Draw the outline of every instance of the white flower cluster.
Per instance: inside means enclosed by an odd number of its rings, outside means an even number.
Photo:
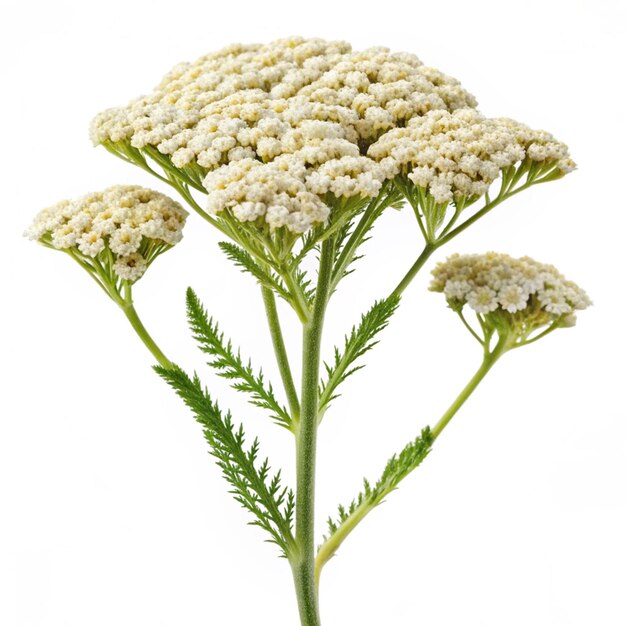
[[[211,195],[210,208],[216,212],[229,208],[239,219],[250,220],[262,215],[272,228],[284,226],[299,233],[312,223],[325,220],[329,212],[309,194],[322,195],[330,191],[337,196],[375,196],[383,180],[393,175],[390,162],[378,164],[366,155],[368,146],[383,134],[433,110],[451,111],[476,105],[475,99],[454,79],[424,65],[414,56],[378,47],[355,53],[347,43],[295,38],[276,41],[266,45],[232,46],[173,69],[152,94],[135,100],[125,107],[107,110],[93,120],[90,132],[94,143],[128,143],[137,150],[151,146],[169,157],[176,168],[199,165],[208,172],[204,185]],[[258,188],[265,180],[275,183],[261,193]],[[255,189],[243,190],[249,182]]]
[[[504,254],[491,252],[483,255],[452,255],[444,262],[438,264],[433,271],[433,280],[430,286],[431,290],[444,293],[451,306],[458,307],[467,304],[478,314],[488,314],[500,311],[525,321],[531,320],[531,326],[540,326],[559,319],[566,319],[568,323],[575,323],[574,312],[589,307],[591,302],[585,291],[572,282],[565,279],[553,266],[542,264],[528,257],[517,259]]]
[[[482,196],[499,176],[502,170],[525,159],[554,166],[564,172],[570,171],[575,166],[569,157],[567,146],[544,131],[536,131],[510,119],[499,118],[487,119],[474,109],[465,108],[450,112],[443,110],[430,111],[423,116],[412,118],[404,128],[396,128],[386,133],[368,149],[368,156],[394,169],[395,173],[404,172],[415,185],[427,189],[438,204],[446,204],[456,198],[474,198]]]
[[[187,213],[179,204],[161,193],[137,186],[113,186],[101,192],[92,193],[75,200],[65,200],[41,211],[25,234],[32,239],[61,250],[75,249],[84,257],[100,260],[106,264],[112,258],[112,268],[119,277],[131,281],[137,280],[157,254],[180,242]]]
[[[209,185],[215,190],[209,195],[208,208],[210,212],[216,213],[230,207],[233,214],[239,221],[246,222],[264,218],[274,229],[285,225],[291,232],[303,233],[314,224],[324,222],[328,216],[329,210],[319,197],[307,190],[302,181],[302,176],[305,166],[300,162],[280,157],[271,163],[265,164],[250,158],[240,160],[211,172],[207,175],[205,184]]]

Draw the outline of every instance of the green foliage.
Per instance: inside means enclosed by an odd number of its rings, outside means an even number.
[[[178,167],[173,164],[170,156],[162,153],[155,147],[148,145],[142,149],[144,154],[148,156],[161,167],[165,175],[171,180],[189,187],[206,194],[207,192],[202,183],[208,172],[205,168],[203,168],[196,163],[191,163],[183,167]]]
[[[294,280],[305,301],[309,307],[313,304],[315,293],[315,289],[312,285],[307,273],[300,268],[294,269]]]
[[[230,242],[219,242],[219,247],[234,264],[245,272],[252,274],[259,284],[272,290],[285,300],[291,303],[291,295],[285,286],[283,281],[279,275],[272,271],[264,268],[254,259],[250,253],[241,247]]]
[[[245,363],[242,359],[239,350],[235,351],[230,340],[226,341],[216,322],[212,318],[208,318],[206,311],[193,290],[188,288],[186,298],[188,321],[194,337],[200,346],[201,350],[212,357],[208,364],[217,370],[219,375],[227,379],[233,380],[232,387],[238,390],[249,394],[253,405],[263,408],[269,411],[273,420],[280,425],[289,429],[291,425],[291,418],[286,408],[277,401],[271,384],[265,382],[262,372],[255,373],[250,362]]]
[[[133,147],[129,140],[119,141],[120,142],[104,141],[102,144],[109,152],[127,162],[137,166],[163,181],[177,188],[183,187],[189,187],[206,194],[206,189],[202,186],[202,181],[208,172],[196,163],[180,168],[173,164],[169,155],[162,154],[159,150],[151,146],[146,146],[140,149]],[[156,164],[162,169],[163,175],[157,172],[149,163]]]
[[[396,296],[391,297],[375,302],[368,312],[362,315],[359,326],[353,326],[350,335],[346,335],[342,351],[336,346],[334,350],[334,358],[332,364],[324,363],[328,379],[321,385],[319,406],[320,414],[324,412],[332,400],[337,397],[336,389],[346,378],[363,367],[363,365],[357,365],[353,366],[354,362],[377,344],[376,335],[387,326],[390,318],[399,306],[400,298]]]
[[[336,244],[336,254],[331,285],[334,290],[339,282],[353,271],[350,267],[363,256],[355,254],[360,246],[369,240],[369,234],[375,223],[385,209],[391,207],[400,210],[404,201],[402,194],[388,180],[383,186],[378,196],[370,200],[368,204],[362,207],[358,214],[362,216],[356,224],[352,220],[341,226],[335,238]]]
[[[295,264],[300,263],[311,251],[315,250],[319,252],[321,243],[333,236],[336,245],[339,237],[341,240],[341,233],[350,229],[354,219],[363,212],[372,201],[368,198],[357,196],[349,198],[337,197],[331,193],[327,193],[324,198],[324,202],[332,209],[327,223],[316,225],[303,235],[301,249],[293,258]]]
[[[346,507],[339,505],[337,519],[328,518],[328,534],[323,540],[328,541],[339,529],[342,525],[349,526],[352,519],[357,517],[361,519],[375,507],[409,474],[420,465],[430,451],[433,439],[427,426],[416,439],[411,442],[398,454],[390,458],[380,478],[373,486],[364,478],[364,488],[353,501]]]
[[[269,261],[259,261],[246,249],[230,242],[220,242],[218,245],[227,256],[234,264],[245,272],[252,274],[260,285],[270,289],[289,304],[295,311],[303,322],[307,320],[314,296],[314,291],[305,271],[299,268],[295,264],[284,261],[280,266],[273,269]]]
[[[251,513],[254,519],[250,523],[266,530],[271,535],[269,541],[278,545],[285,556],[289,555],[293,548],[292,526],[295,501],[293,492],[288,488],[282,486],[280,471],[271,477],[268,459],[258,464],[259,442],[256,438],[249,448],[245,449],[245,436],[242,426],[236,427],[233,423],[230,413],[223,415],[220,409],[202,386],[197,376],[192,379],[179,367],[166,368],[158,366],[154,368],[162,378],[166,380],[192,411],[196,419],[202,426],[211,451],[229,484],[235,500]]]

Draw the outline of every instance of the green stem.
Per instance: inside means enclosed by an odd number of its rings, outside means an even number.
[[[170,183],[180,194],[194,211],[210,224],[222,232],[224,232],[220,224],[199,205],[187,187],[180,183],[177,179],[170,175]]]
[[[332,238],[322,243],[316,293],[311,318],[303,328],[303,359],[301,405],[301,418],[296,436],[296,538],[297,551],[291,561],[302,626],[320,626],[318,599],[318,593],[315,575],[315,548],[314,525],[316,440],[318,424],[318,393],[321,341],[324,318],[329,297],[334,255],[334,242]]]
[[[315,564],[315,572],[316,582],[318,586],[322,570],[326,563],[331,559],[347,537],[375,506],[365,500],[339,525],[337,529],[320,547],[317,554]]]
[[[400,296],[412,281],[416,275],[436,249],[441,245],[438,243],[427,243],[417,259],[403,278],[396,287],[390,296]]]
[[[414,264],[400,282],[392,293],[392,295],[400,296],[412,281],[415,276],[436,249],[448,242],[490,211],[503,201],[526,189],[533,184],[531,180],[515,189],[503,189],[497,198],[487,202],[483,208],[467,219],[454,229],[450,230],[451,226],[455,223],[461,212],[457,209],[451,221],[444,229],[437,239],[430,241],[424,232],[422,226],[422,231],[427,242],[422,252]],[[410,198],[410,195],[405,193],[405,197],[407,197],[414,208],[417,212],[416,206]]]
[[[383,196],[379,195],[369,203],[353,232],[343,248],[335,264],[331,286],[331,292],[335,290],[339,282],[343,277],[346,270],[353,260],[357,250],[363,241],[364,238],[372,226],[373,222],[378,218],[382,211],[387,205]]]
[[[140,319],[134,307],[132,297],[131,285],[127,283],[125,286],[124,304],[120,305],[131,325],[139,337],[157,360],[159,364],[165,368],[171,368],[173,365],[163,353],[147,331]]]
[[[477,333],[467,321],[461,309],[457,313],[461,320],[464,325],[471,334],[484,348],[485,342]]]
[[[530,186],[533,182],[528,182],[513,190],[508,190],[489,202],[472,216],[451,231],[450,228],[456,221],[461,211],[456,211],[451,221],[438,238],[432,241],[428,241],[419,257],[400,282],[392,293],[392,295],[400,296],[412,281],[421,268],[436,249],[448,242],[490,211],[503,201],[522,191]]]
[[[437,245],[443,245],[462,232],[502,202],[507,199],[526,189],[532,185],[532,182],[527,182],[517,188],[512,190],[508,189],[506,190],[493,200],[486,203],[485,206],[452,230],[445,229],[447,233],[444,231],[437,241]]]
[[[270,288],[262,287],[261,289],[273,345],[280,374],[290,409],[292,421],[294,426],[299,422],[300,414],[300,403],[294,382],[286,348],[282,332],[274,295]]]
[[[287,269],[280,272],[282,278],[288,291],[291,295],[293,299],[292,306],[294,310],[303,324],[307,324],[309,317],[309,305],[300,287],[294,278],[291,269]]]
[[[556,329],[560,327],[561,323],[561,319],[560,318],[554,322],[546,329],[542,332],[529,339],[524,339],[513,346],[515,348],[523,346],[529,345],[553,332]]]
[[[316,558],[316,577],[319,581],[322,568],[335,553],[347,537],[368,514],[416,468],[414,466],[405,474],[392,483],[388,488],[382,491],[374,501],[365,499],[337,528],[333,534],[321,545]],[[508,336],[502,336],[492,351],[485,351],[482,364],[475,374],[441,418],[430,431],[431,443],[438,437],[451,420],[502,354],[512,347]]]
[[[439,238],[443,238],[452,228],[458,219],[462,212],[465,207],[465,203],[463,199],[460,199],[455,206],[455,211],[452,217],[439,235]],[[489,203],[489,200],[486,202]]]
[[[484,356],[482,364],[465,387],[431,430],[431,434],[433,441],[437,438],[485,376],[501,356],[511,347],[508,335],[501,335],[495,347],[490,351],[486,350]]]

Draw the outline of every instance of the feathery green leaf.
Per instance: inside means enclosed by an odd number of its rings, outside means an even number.
[[[298,289],[299,289],[307,305],[311,307],[313,303],[315,294],[315,288],[312,286],[311,281],[306,272],[300,268],[296,268],[294,271],[294,279]]]
[[[212,318],[208,318],[206,311],[193,290],[188,288],[186,296],[188,321],[194,337],[203,352],[213,357],[207,364],[216,369],[219,375],[227,379],[233,380],[232,387],[250,395],[250,402],[254,405],[269,411],[273,420],[280,425],[289,429],[291,425],[291,417],[287,409],[279,403],[275,396],[271,383],[265,381],[262,371],[255,373],[249,360],[246,364],[242,359],[239,350],[235,351],[230,340],[226,341],[216,322]]]
[[[354,215],[362,215],[357,223],[351,221],[343,225],[338,234],[336,241],[336,257],[333,272],[332,286],[334,290],[339,282],[353,271],[350,267],[363,256],[356,254],[361,245],[369,240],[369,234],[377,220],[388,206],[397,209],[402,207],[404,199],[399,191],[390,183],[386,181],[378,195],[372,199]]]
[[[270,288],[286,301],[291,302],[291,296],[285,287],[281,278],[275,272],[267,271],[242,247],[230,242],[218,242],[220,248],[233,263],[244,271],[252,274],[260,285]]]
[[[259,442],[256,438],[249,448],[245,450],[245,435],[242,426],[236,427],[233,423],[230,413],[223,415],[218,405],[211,398],[195,374],[192,380],[180,367],[164,368],[158,365],[155,370],[176,392],[192,411],[196,420],[202,425],[205,437],[209,444],[211,453],[215,457],[224,477],[231,486],[230,492],[239,503],[253,515],[254,519],[250,524],[260,526],[270,534],[270,541],[279,546],[286,557],[293,548],[292,522],[293,518],[294,496],[290,489],[282,486],[280,471],[271,477],[269,464],[267,459],[258,464]]]
[[[337,543],[341,543],[343,540],[362,518],[374,508],[409,474],[420,465],[430,451],[433,439],[427,426],[416,439],[411,442],[398,454],[391,457],[378,481],[373,485],[364,478],[363,489],[347,507],[339,505],[337,518],[328,518],[328,535],[323,538],[327,542],[343,528],[342,535]]]
[[[319,406],[321,415],[325,411],[331,401],[337,397],[336,389],[346,378],[363,367],[363,365],[352,366],[354,362],[377,344],[376,335],[387,326],[390,318],[398,307],[400,301],[399,297],[394,296],[375,302],[369,311],[362,316],[359,326],[353,326],[350,334],[346,335],[343,350],[335,346],[333,364],[324,363],[328,379],[321,385]]]

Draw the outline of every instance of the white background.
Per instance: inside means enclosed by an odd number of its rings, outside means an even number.
[[[86,128],[93,114],[150,90],[170,67],[235,41],[267,41],[292,34],[347,39],[357,49],[380,44],[411,53],[457,78],[477,96],[484,114],[509,116],[549,130],[569,144],[580,169],[563,180],[535,188],[507,202],[439,253],[497,250],[551,262],[588,290],[596,306],[580,315],[578,326],[504,358],[459,414],[422,467],[356,530],[323,574],[321,598],[324,625],[525,626],[625,625],[626,545],[624,366],[624,39],[625,7],[620,1],[328,2],[84,2],[2,2],[2,247],[0,479],[0,623],[4,626],[183,626],[230,625],[293,626],[297,621],[289,568],[228,495],[197,426],[173,393],[150,371],[151,359],[117,310],[68,259],[20,237],[36,211],[56,201],[121,182],[160,187],[158,181],[90,145]],[[426,271],[411,285],[400,311],[361,371],[347,383],[321,429],[319,452],[319,531],[326,516],[357,493],[363,475],[375,478],[390,455],[439,416],[479,363],[481,352],[440,297],[427,291]],[[155,263],[136,289],[137,306],[149,329],[172,359],[203,372],[212,389],[263,442],[263,448],[292,480],[291,437],[265,420],[205,369],[184,325],[184,288],[192,284],[226,331],[274,379],[276,375],[258,290],[249,276],[240,275],[217,251],[217,234],[192,215],[182,244]],[[330,306],[325,354],[374,299],[388,293],[417,254],[418,233],[409,211],[384,216],[363,262]],[[297,325],[286,323],[290,344],[298,345]]]

